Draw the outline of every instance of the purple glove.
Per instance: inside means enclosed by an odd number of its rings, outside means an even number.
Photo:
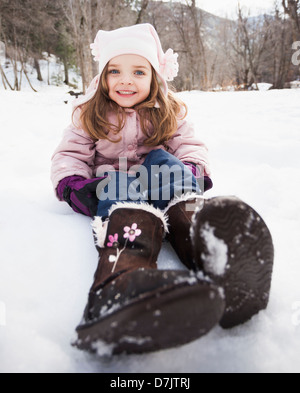
[[[198,181],[199,182],[199,186],[203,181],[204,185],[204,192],[205,192],[209,190],[213,187],[213,183],[211,179],[207,176],[202,176],[200,171],[196,165],[192,163],[188,162],[183,162],[183,164],[187,166],[192,172],[195,177]],[[201,189],[201,186],[200,187]]]
[[[95,216],[97,212],[98,203],[99,201],[96,194],[96,190],[98,185],[105,177],[90,179],[86,179],[80,176],[71,176],[65,178],[61,180],[57,188],[57,192],[59,197],[67,202],[75,212],[91,217]]]

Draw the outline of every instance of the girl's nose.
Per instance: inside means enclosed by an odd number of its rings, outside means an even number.
[[[127,75],[123,75],[123,77],[121,81],[122,85],[123,84],[131,85],[133,83],[132,79],[130,75],[126,74]]]

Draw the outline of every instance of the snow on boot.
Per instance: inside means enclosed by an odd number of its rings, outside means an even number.
[[[167,223],[163,212],[146,204],[118,203],[111,210],[107,221],[103,223],[100,217],[96,218],[93,225],[97,247],[100,259],[82,322],[76,329],[78,337],[74,345],[81,349],[100,353],[103,343],[109,346],[111,353],[142,353],[182,345],[198,338],[206,333],[219,322],[224,312],[225,304],[219,288],[207,281],[199,279],[195,273],[157,270],[157,261],[164,235],[167,230]],[[198,306],[201,299],[201,307]]]
[[[226,309],[220,323],[223,328],[230,328],[245,322],[261,310],[266,308],[268,304],[273,268],[274,249],[271,235],[265,223],[256,211],[236,197],[219,197],[201,201],[203,206],[198,208],[193,219],[194,223],[191,232],[195,262],[198,268],[206,273],[215,283],[223,288],[225,293]]]

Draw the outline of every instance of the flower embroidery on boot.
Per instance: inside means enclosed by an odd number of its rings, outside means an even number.
[[[109,242],[107,243],[107,247],[116,249],[118,254],[114,255],[110,255],[109,258],[109,262],[114,263],[114,265],[112,269],[112,273],[114,272],[118,261],[121,255],[126,248],[128,241],[133,242],[135,241],[136,237],[140,236],[142,232],[139,228],[138,230],[138,226],[135,222],[131,227],[128,226],[124,227],[124,233],[123,238],[126,239],[124,246],[122,250],[119,250],[120,243],[118,241],[119,237],[117,233],[113,235],[108,235]]]
[[[107,243],[107,247],[117,248],[116,249],[119,247],[118,236],[118,235],[116,232],[116,234],[112,236],[113,235],[109,235],[109,243]]]
[[[130,242],[134,242],[136,238],[137,237],[141,235],[141,230],[137,228],[137,224],[136,223],[132,224],[131,228],[127,226],[123,228],[125,233],[124,236],[125,239],[129,239]]]

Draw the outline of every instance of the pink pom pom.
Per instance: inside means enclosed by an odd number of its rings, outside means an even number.
[[[100,54],[101,56],[99,45],[97,42],[97,36],[93,44],[90,45],[91,51],[92,49],[92,54],[94,57],[94,61],[99,61],[100,59]]]
[[[168,81],[172,81],[178,74],[179,69],[179,65],[177,60],[178,56],[179,55],[172,50],[173,49],[168,49],[166,53],[165,52],[163,60],[161,63],[160,68],[160,72],[167,82]]]

